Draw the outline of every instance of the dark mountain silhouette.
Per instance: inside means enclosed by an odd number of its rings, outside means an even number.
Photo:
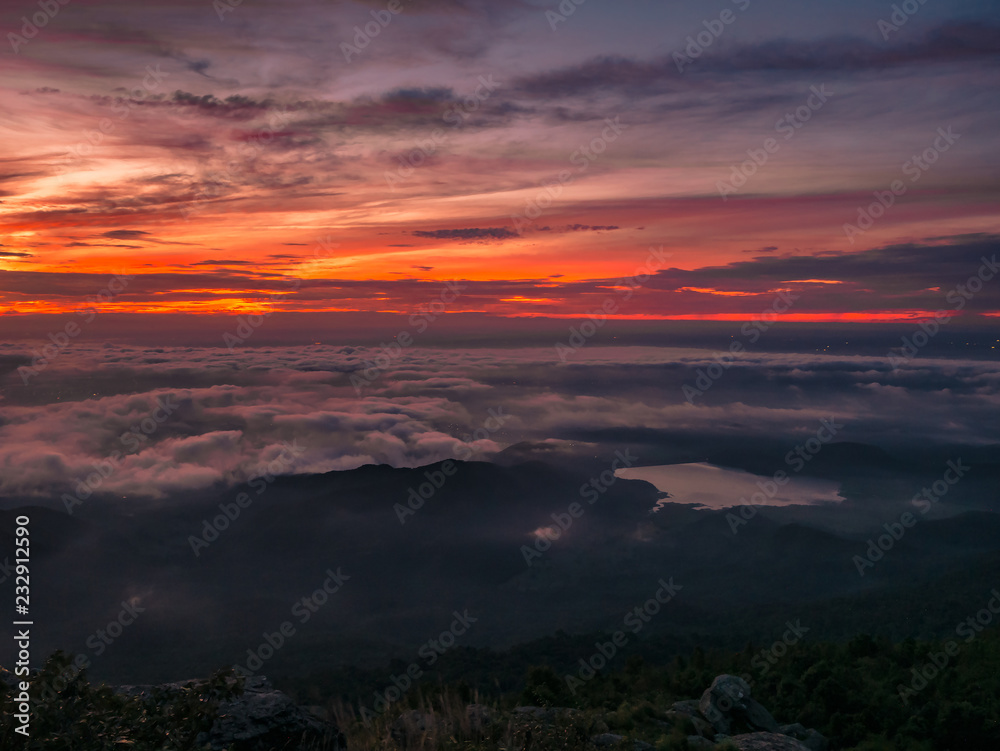
[[[504,648],[563,630],[575,634],[619,629],[626,614],[653,596],[663,578],[682,586],[674,600],[644,626],[641,637],[700,634],[735,641],[750,633],[766,639],[769,624],[828,610],[832,602],[851,603],[839,608],[837,633],[895,627],[883,604],[894,593],[962,570],[965,592],[923,627],[944,632],[979,590],[984,594],[996,583],[974,563],[1000,553],[1000,515],[953,508],[950,518],[923,518],[862,577],[854,561],[907,505],[899,498],[889,515],[874,515],[868,530],[848,533],[836,529],[836,514],[856,516],[849,506],[760,510],[733,532],[732,511],[698,511],[672,503],[651,514],[660,493],[646,482],[617,480],[590,504],[580,488],[607,467],[607,458],[556,465],[535,460],[509,466],[480,462],[441,463],[414,469],[373,466],[315,476],[279,477],[259,494],[253,486],[167,499],[145,505],[109,498],[91,498],[72,514],[30,506],[33,553],[35,648],[41,654],[61,647],[91,655],[94,675],[145,683],[207,673],[221,665],[240,662],[286,620],[297,630],[268,667],[290,671],[343,664],[375,665],[393,656],[410,662],[420,644],[448,627],[457,609],[479,619],[462,638],[462,646]],[[328,569],[350,577],[304,624],[292,608],[323,585]],[[125,602],[143,608],[138,618],[98,655],[94,635],[117,617]],[[574,503],[583,511],[544,551],[534,547],[534,530],[565,524]],[[217,516],[227,528],[195,554],[191,542]],[[0,542],[11,551],[15,511],[0,512]],[[828,453],[850,463],[868,450],[849,445]],[[435,491],[415,510],[406,504],[422,487]],[[245,509],[234,504],[241,491],[252,499]],[[240,511],[233,520],[224,519],[219,506]],[[528,566],[522,545],[539,552]],[[871,453],[874,464],[889,464],[891,459]]]

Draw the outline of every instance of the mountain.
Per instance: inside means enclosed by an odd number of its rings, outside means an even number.
[[[505,648],[557,632],[588,633],[620,629],[627,614],[651,599],[664,582],[676,584],[677,595],[643,623],[639,638],[702,635],[725,641],[767,637],[771,628],[840,603],[835,629],[815,624],[830,639],[866,630],[906,634],[900,623],[914,607],[887,618],[883,603],[903,591],[961,570],[962,589],[921,626],[925,634],[943,633],[996,583],[982,562],[1000,554],[1000,515],[952,508],[942,518],[923,518],[861,575],[856,560],[907,506],[902,500],[877,506],[866,530],[842,531],[837,516],[856,518],[852,505],[760,510],[734,529],[732,511],[698,511],[671,503],[650,514],[661,493],[646,482],[599,479],[606,464],[528,462],[508,464],[451,461],[409,470],[377,465],[313,476],[276,477],[225,491],[144,503],[95,496],[68,514],[38,506],[0,512],[0,546],[12,551],[14,519],[21,512],[31,517],[34,648],[39,655],[60,648],[90,655],[93,675],[134,682],[157,682],[208,673],[219,666],[241,662],[286,621],[295,629],[267,669],[295,671],[307,665],[382,665],[389,657],[412,661],[422,644],[446,631],[459,613],[476,619],[456,640],[461,646]],[[559,530],[559,539],[536,545],[536,530]],[[0,584],[4,597],[12,596],[12,578]],[[108,629],[125,612],[126,627]],[[109,644],[99,631],[116,634]]]

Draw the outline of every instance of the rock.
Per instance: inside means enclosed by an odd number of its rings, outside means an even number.
[[[696,731],[700,736],[711,739],[716,733],[711,724],[704,720],[700,714],[690,714],[672,709],[666,712],[665,716],[668,722],[662,724],[666,727],[671,727],[688,721],[693,725]]]
[[[782,726],[780,730],[784,734],[793,737],[801,742],[812,751],[828,751],[829,745],[829,741],[820,733],[814,729],[808,729],[798,723]]]
[[[691,715],[697,714],[700,712],[698,700],[682,700],[674,703],[671,708],[674,711]]]
[[[274,688],[264,676],[252,676],[245,679],[243,694],[233,699],[219,703],[217,716],[209,732],[200,734],[197,740],[200,748],[207,744],[215,751],[305,751],[320,748],[326,751],[346,751],[346,739],[335,723],[313,714],[293,701],[290,697]],[[149,696],[157,689],[170,693],[183,691],[192,681],[155,685],[127,685],[112,687],[116,692],[128,696]]]
[[[553,710],[535,706],[520,706],[513,710],[515,714],[521,715],[535,719],[542,720],[548,718]]]
[[[481,731],[491,724],[493,720],[492,713],[489,707],[479,704],[472,704],[467,706],[466,713],[469,723],[470,728],[475,731]]]
[[[733,736],[728,739],[741,751],[809,751],[808,747],[792,737],[782,734],[767,732],[759,732]]]
[[[715,743],[707,738],[700,736],[687,736],[687,742],[689,751],[700,751],[713,749],[717,746]]]
[[[523,706],[517,707],[513,710],[516,716],[523,718],[536,720],[541,722],[550,723],[560,720],[571,720],[583,717],[584,713],[580,710],[570,708],[560,707],[546,708],[534,706]]]
[[[624,736],[611,733],[602,733],[591,738],[591,743],[599,748],[604,748],[617,746],[624,741]]]
[[[705,691],[699,702],[700,712],[711,724],[717,733],[729,735],[734,732],[757,731],[764,731],[775,734],[780,732],[776,721],[764,707],[750,696],[750,687],[743,679],[729,675],[720,675],[714,679],[710,688]]]
[[[637,740],[633,742],[633,751],[652,751],[655,747],[652,745],[643,741]]]
[[[417,710],[408,710],[395,719],[390,727],[390,734],[391,738],[405,748],[419,744],[420,739],[427,735],[435,733],[438,729],[439,724],[434,715],[421,712]]]
[[[8,688],[12,690],[16,690],[19,682],[14,674],[8,670],[0,666],[0,681],[7,685]]]
[[[828,751],[830,745],[829,740],[818,731],[814,729],[808,729],[806,737],[799,739],[810,751]]]
[[[206,740],[215,751],[301,751],[314,748],[323,748],[329,751],[346,751],[346,740],[335,724],[315,716],[296,704],[284,693],[275,689],[262,677],[247,680],[243,694],[235,699],[220,704],[217,718]]]

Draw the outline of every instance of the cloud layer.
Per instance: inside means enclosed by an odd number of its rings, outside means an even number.
[[[896,368],[887,357],[751,352],[738,358],[705,389],[698,374],[719,371],[717,352],[693,349],[587,346],[569,364],[561,364],[551,348],[404,349],[389,353],[381,347],[307,347],[261,348],[223,355],[221,349],[80,346],[56,360],[27,387],[22,387],[9,357],[0,430],[0,496],[19,497],[75,493],[79,483],[112,464],[115,470],[99,483],[99,492],[134,498],[225,488],[259,474],[291,444],[302,451],[271,469],[281,474],[320,473],[375,463],[410,468],[449,458],[491,458],[508,446],[526,441],[567,456],[591,454],[596,445],[655,443],[676,457],[736,441],[790,447],[815,432],[821,418],[834,417],[847,426],[837,440],[877,444],[905,454],[927,450],[928,445],[986,446],[1000,442],[1000,429],[982,417],[1000,408],[1000,369],[994,361],[915,359]],[[705,393],[689,400],[683,387],[697,386]]]

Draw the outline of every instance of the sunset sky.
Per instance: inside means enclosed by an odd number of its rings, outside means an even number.
[[[897,26],[890,3],[750,0],[668,3],[639,0],[586,0],[564,17],[554,2],[451,0],[384,2],[260,2],[69,0],[52,14],[30,0],[1,0],[0,19],[0,310],[8,327],[30,314],[70,314],[85,304],[120,313],[217,313],[262,311],[409,313],[438,299],[448,280],[465,285],[446,311],[507,316],[577,317],[616,296],[624,318],[736,319],[757,313],[783,291],[797,297],[788,320],[901,320],[952,307],[944,297],[995,252],[1000,228],[1000,7],[994,2],[929,0]],[[990,285],[961,311],[971,323],[1000,313],[1000,293]],[[896,181],[896,197],[864,233],[844,229]],[[93,303],[116,273],[130,278]],[[643,271],[633,296],[618,281]],[[743,162],[750,178],[732,180]]]

